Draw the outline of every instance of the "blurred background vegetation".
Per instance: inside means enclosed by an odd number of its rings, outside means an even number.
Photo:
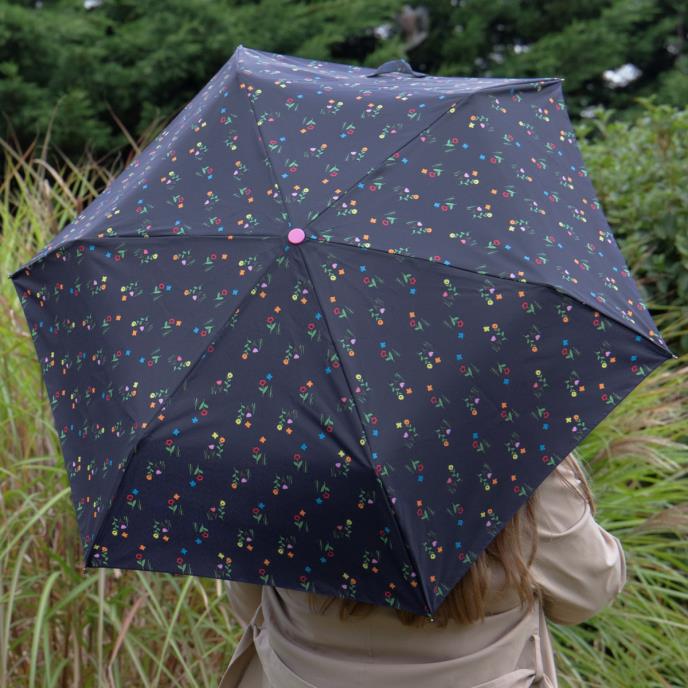
[[[578,452],[591,476],[601,524],[623,541],[630,578],[622,596],[589,622],[572,628],[552,625],[562,688],[661,688],[685,686],[688,661],[688,561],[685,544],[688,533],[688,169],[688,4],[683,0],[429,0],[413,5],[391,0],[91,0],[0,0],[0,267],[5,275],[29,258],[91,201],[157,134],[227,60],[238,45],[311,58],[373,66],[401,56],[422,72],[450,76],[560,76],[583,156],[618,243],[664,338],[679,358],[666,362],[590,433]],[[220,583],[209,579],[127,571],[82,569],[80,542],[58,440],[31,338],[11,280],[0,283],[0,596],[0,687],[117,687],[121,686],[215,688],[239,634]]]
[[[142,136],[156,119],[167,118],[184,105],[228,59],[237,44],[304,57],[376,66],[392,58],[404,57],[418,70],[439,75],[564,76],[567,102],[574,117],[596,106],[611,107],[635,117],[639,108],[634,98],[655,95],[658,102],[681,107],[688,103],[687,3],[683,0],[425,0],[411,7],[395,0],[143,0],[3,0],[0,11],[0,108],[5,115],[0,134],[5,139],[11,126],[22,146],[46,130],[52,119],[52,142],[69,155],[77,155],[88,145],[97,156],[129,144],[117,121],[136,137]]]

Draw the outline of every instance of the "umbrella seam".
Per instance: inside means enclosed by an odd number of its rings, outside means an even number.
[[[157,427],[156,418],[167,406],[179,389],[189,378],[204,356],[208,346],[214,346],[225,331],[234,314],[244,305],[245,299],[284,253],[280,252],[273,257],[243,296],[239,300],[237,304],[225,321],[218,329],[214,338],[205,346],[203,351],[189,368],[187,372],[170,393],[162,406],[156,410],[148,420],[145,428],[141,428],[140,432],[130,440],[131,447],[127,455],[125,466],[114,489],[108,506],[103,513],[102,519],[95,532],[84,558],[84,563],[87,568],[95,544],[100,536],[109,513],[116,502],[127,471],[139,445],[151,432],[153,427]]]
[[[252,116],[252,120],[266,160],[268,161],[270,172],[273,178],[273,182],[277,188],[287,217],[287,223],[289,227],[293,226],[293,222],[283,189],[280,184],[272,158],[265,143],[255,110],[246,89],[241,88],[241,84],[239,83],[241,72],[241,59],[239,58],[237,64],[237,68],[234,74],[234,79],[238,86],[240,92],[243,91]]]
[[[256,239],[283,239],[278,235],[260,235],[242,234],[238,235],[228,234],[197,234],[181,235],[169,232],[145,236],[136,234],[132,235],[122,234],[98,237],[73,237],[48,249],[42,249],[46,253],[36,255],[10,273],[5,276],[11,280],[22,271],[51,256],[59,250],[69,248],[76,243],[93,244],[124,239],[151,240],[160,237],[177,237],[181,241],[200,238],[223,239],[228,241],[245,238]]]
[[[305,224],[305,228],[310,226],[338,202],[346,198],[349,194],[362,180],[379,171],[387,160],[395,155],[411,144],[414,140],[434,126],[454,108],[462,105],[473,96],[488,91],[493,91],[504,90],[504,88],[492,85],[490,85],[465,94],[455,100],[442,112],[433,120],[404,143],[394,150],[367,172],[356,180],[344,191],[331,201],[319,212],[310,220]],[[509,84],[508,87],[513,89],[521,85],[539,83],[543,81],[547,81],[547,86],[560,83],[559,79],[553,80],[532,79],[528,80],[522,80],[515,84]]]
[[[479,271],[417,256],[388,251],[373,247],[362,247],[342,242],[325,240],[317,242],[325,246],[333,244],[339,246],[346,247],[358,251],[371,251],[405,259],[417,260],[434,265],[438,265],[455,270],[467,272],[496,279],[523,285],[533,285],[543,287],[565,296],[589,308],[602,312],[605,316],[623,326],[630,331],[641,336],[665,354],[671,354],[671,358],[678,358],[668,347],[664,347],[644,333],[636,330],[616,316],[607,313],[597,305],[590,304],[583,300],[580,296],[558,289],[553,285],[547,283],[530,280],[526,281],[500,276],[493,273]]]
[[[357,401],[345,369],[344,359],[339,350],[333,333],[329,325],[326,311],[323,307],[303,249],[299,246],[302,259],[310,282],[329,337],[341,363],[340,370],[350,393],[354,409],[365,438],[365,450],[371,469],[374,475],[374,464],[371,452],[371,443],[363,421]],[[375,476],[387,510],[410,564],[415,572],[420,571],[412,552],[405,539],[390,501],[383,480]],[[426,588],[424,579],[420,577],[420,584],[427,610],[432,608],[429,592]]]

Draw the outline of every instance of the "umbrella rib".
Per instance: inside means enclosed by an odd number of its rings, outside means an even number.
[[[245,98],[248,104],[259,140],[269,167],[274,183],[278,190],[282,204],[286,213],[289,227],[293,226],[293,222],[286,199],[284,192],[281,186],[271,157],[262,134],[261,128],[258,124],[258,119],[252,102],[247,91]],[[235,82],[239,82],[241,71],[237,68],[234,74]],[[237,83],[240,91],[246,91],[242,86],[241,83]]]
[[[512,89],[525,84],[544,83],[549,86],[553,83],[558,83],[562,80],[556,77],[549,79],[525,79],[512,83],[499,86],[489,85],[468,93],[462,94],[452,102],[434,119],[405,142],[403,143],[346,188],[341,194],[337,194],[336,198],[331,199],[329,203],[310,220],[306,223],[305,227],[309,227],[337,202],[346,197],[360,182],[381,169],[384,162],[401,151],[409,145],[417,138],[449,113],[451,109],[463,104],[473,96],[488,91],[498,91]]]
[[[356,187],[359,183],[381,168],[385,161],[396,154],[409,145],[419,136],[429,128],[434,125],[450,111],[452,107],[456,106],[460,101],[456,100],[448,105],[446,109],[442,112],[424,128],[420,130],[409,139],[391,152],[383,159],[349,185],[341,194],[337,194],[336,198],[332,198],[329,203],[310,220],[304,226],[309,227],[337,202],[348,196],[352,189]]]
[[[92,540],[85,554],[84,560],[85,566],[87,566],[95,544],[100,536],[110,510],[116,503],[124,477],[131,463],[132,458],[136,452],[138,447],[157,425],[157,417],[166,407],[179,389],[190,376],[204,356],[207,347],[215,344],[227,328],[233,316],[243,305],[247,297],[253,289],[263,278],[283,253],[279,251],[267,264],[256,279],[239,300],[228,317],[217,330],[215,336],[207,343],[202,352],[188,369],[186,373],[166,398],[162,406],[156,409],[154,413],[148,420],[146,425],[130,441],[131,447],[127,454],[125,465],[113,490],[109,505],[103,513],[101,522],[97,526]]]
[[[278,235],[262,234],[199,234],[181,235],[170,232],[161,232],[156,234],[142,235],[118,235],[87,237],[72,237],[48,248],[48,245],[41,250],[45,253],[40,252],[29,260],[15,269],[11,273],[7,273],[7,278],[12,278],[23,270],[45,258],[50,256],[60,249],[66,249],[77,243],[92,244],[122,240],[153,240],[159,237],[172,236],[181,241],[202,238],[232,240],[248,238],[253,239],[275,239],[282,238]]]
[[[433,260],[413,255],[408,255],[394,251],[390,251],[373,247],[363,247],[343,242],[328,240],[317,240],[322,246],[334,245],[351,249],[355,251],[371,251],[381,253],[388,256],[396,256],[406,259],[412,259],[427,263],[438,265],[455,270],[462,271],[524,285],[533,285],[547,288],[555,292],[566,296],[589,308],[602,312],[605,316],[623,326],[635,334],[639,334],[665,354],[670,354],[670,358],[679,358],[675,354],[654,340],[648,335],[635,329],[617,316],[606,313],[598,304],[587,303],[580,296],[561,290],[550,284],[533,280],[523,281],[490,273]]]
[[[371,445],[353,389],[346,371],[344,362],[345,358],[341,353],[338,347],[333,333],[329,325],[328,317],[318,294],[304,251],[299,244],[300,253],[320,311],[330,340],[341,362],[340,369],[349,391],[354,408],[365,439],[365,450],[371,469],[374,473],[374,463],[371,452]],[[409,546],[398,523],[386,489],[382,480],[377,477],[378,485],[397,535],[404,548],[408,561],[414,571],[419,572],[420,570]],[[420,584],[425,603],[428,609],[432,608],[430,597],[426,588],[424,579],[420,577]]]

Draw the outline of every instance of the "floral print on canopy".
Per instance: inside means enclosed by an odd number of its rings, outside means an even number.
[[[603,215],[576,145],[558,79],[470,79],[386,73],[372,77],[370,68],[310,60],[241,47],[162,133],[71,223],[12,276],[34,339],[69,477],[87,565],[233,579],[329,594],[430,614],[554,467],[651,372],[672,356],[644,304]]]

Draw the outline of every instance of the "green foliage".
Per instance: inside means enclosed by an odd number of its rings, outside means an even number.
[[[0,222],[4,230],[0,250],[0,307],[5,315],[0,321],[0,640],[0,686],[48,688],[53,686],[162,688],[166,687],[215,688],[240,634],[221,584],[211,579],[104,569],[82,569],[78,528],[58,440],[34,348],[15,289],[6,275],[35,254],[122,168],[107,170],[87,157],[75,164],[66,159],[59,168],[46,167],[44,153],[33,147],[19,152],[0,142],[6,154],[4,181],[0,183]],[[569,627],[552,625],[562,688],[659,688],[683,685],[688,658],[686,608],[688,513],[688,406],[684,401],[688,376],[688,354],[683,353],[642,382],[586,439],[577,452],[589,470],[598,507],[597,520],[622,541],[627,558],[628,582],[623,592],[610,606],[584,624]],[[675,312],[669,309],[656,320],[664,335],[675,320]]]
[[[613,232],[641,290],[646,305],[658,311],[667,306],[676,306],[675,314],[684,326],[683,331],[672,344],[679,351],[688,351],[688,335],[685,331],[688,315],[688,110],[679,110],[668,105],[657,105],[652,100],[640,99],[644,113],[633,122],[612,120],[613,112],[598,110],[594,118],[580,123],[577,129],[582,154]]]
[[[103,0],[99,6],[87,11],[82,0],[4,0],[0,5],[0,137],[7,139],[13,134],[22,148],[51,128],[52,142],[70,157],[78,157],[87,146],[98,156],[117,151],[128,144],[123,128],[138,136],[154,121],[167,120],[186,104],[227,60],[238,45],[316,59],[376,66],[390,59],[404,57],[423,72],[455,76],[564,76],[568,106],[574,117],[584,108],[596,105],[633,110],[635,97],[657,94],[658,101],[683,106],[688,100],[688,57],[685,53],[688,5],[682,0],[494,0],[423,0],[429,12],[429,35],[406,54],[398,20],[405,0],[219,0]],[[629,62],[643,70],[641,77],[623,88],[611,89],[601,76],[605,70],[618,68]],[[385,24],[394,27],[389,38],[376,38],[373,30]]]
[[[570,112],[576,117],[584,107],[599,106],[633,110],[635,97],[656,94],[659,101],[683,107],[688,101],[688,56],[681,54],[685,47],[688,7],[684,0],[567,0],[540,1],[536,0],[458,0],[448,3],[443,0],[427,0],[432,19],[431,33],[426,41],[412,51],[413,60],[423,70],[447,75],[540,76],[559,76],[565,78],[564,88]],[[602,77],[605,70],[615,70],[627,63],[636,65],[642,73],[638,79],[621,88],[611,88]]]
[[[52,144],[74,159],[86,148],[101,156],[126,146],[128,140],[116,120],[137,137],[155,120],[171,119],[226,62],[238,44],[290,54],[333,59],[328,46],[383,22],[397,4],[392,0],[351,0],[347,3],[321,2],[210,0],[104,0],[100,6],[88,11],[81,0],[62,0],[36,8],[24,3],[5,3],[0,9],[0,137],[7,139],[13,133],[22,149],[50,128]],[[389,58],[372,54],[371,59],[374,66]]]

